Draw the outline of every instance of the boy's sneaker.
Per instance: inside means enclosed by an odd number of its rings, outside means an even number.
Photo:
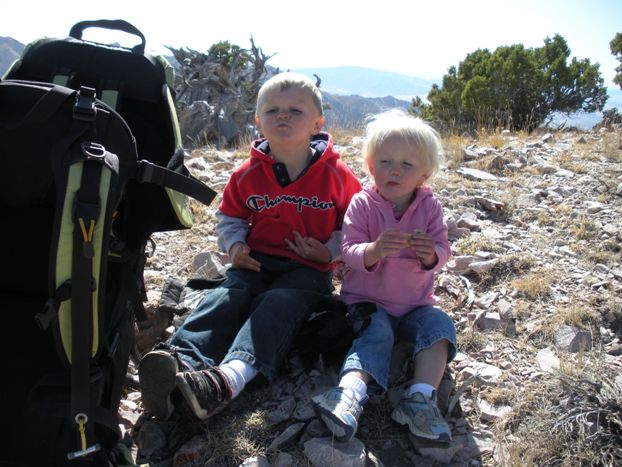
[[[188,404],[197,418],[204,420],[215,414],[221,410],[231,401],[232,395],[231,385],[227,376],[216,365],[205,370],[180,372],[176,376],[177,385]]]
[[[398,423],[403,425],[407,425],[411,433],[415,436],[436,441],[447,442],[451,442],[451,431],[447,423],[441,414],[436,402],[436,392],[434,391],[431,398],[426,398],[421,392],[416,392],[409,396],[402,399],[392,413],[391,418]]]
[[[337,441],[344,442],[350,441],[358,429],[358,420],[363,409],[363,406],[368,399],[367,395],[359,402],[356,398],[354,392],[348,388],[337,387],[312,398],[312,403],[315,411],[333,435]]]
[[[155,350],[146,354],[141,360],[139,364],[138,372],[143,405],[145,410],[159,419],[166,420],[171,416],[174,408],[171,398],[171,394],[176,386],[176,375],[180,369],[181,363],[175,353],[168,350]]]

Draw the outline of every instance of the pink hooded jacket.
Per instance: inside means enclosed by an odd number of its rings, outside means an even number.
[[[418,306],[435,304],[434,287],[435,273],[439,271],[450,258],[451,252],[448,240],[447,226],[443,218],[442,206],[429,187],[425,186],[417,190],[415,198],[399,220],[395,218],[391,204],[380,196],[375,188],[366,188],[354,195],[346,212],[342,228],[342,259],[351,269],[344,278],[340,294],[345,303],[349,304],[361,301],[372,301],[392,315],[401,316]],[[398,255],[385,257],[369,269],[364,267],[364,253],[368,244],[376,240],[380,233],[388,229],[395,229],[405,232],[414,232],[417,228],[429,234],[435,239],[438,262],[432,269],[424,269],[412,249],[402,249]]]

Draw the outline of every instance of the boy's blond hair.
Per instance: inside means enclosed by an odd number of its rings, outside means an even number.
[[[323,113],[323,103],[321,91],[319,89],[309,77],[299,73],[288,72],[284,72],[276,75],[267,80],[261,87],[258,93],[256,109],[259,109],[264,97],[267,92],[274,90],[284,91],[290,88],[295,88],[306,89],[311,92],[313,101],[321,116]]]
[[[392,136],[397,136],[405,140],[416,149],[421,151],[429,172],[428,181],[438,172],[444,160],[444,155],[440,136],[436,130],[423,120],[413,116],[400,109],[392,109],[372,117],[366,127],[366,135],[362,150],[364,162],[364,169],[369,172],[369,167],[372,163],[371,159],[379,146],[388,138]]]

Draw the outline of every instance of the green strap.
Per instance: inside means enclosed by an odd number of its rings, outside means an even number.
[[[62,86],[68,86],[68,84],[70,80],[70,76],[68,75],[55,75],[53,78],[52,83]]]
[[[118,90],[109,89],[105,89],[101,91],[101,100],[112,108],[117,110],[119,94]]]

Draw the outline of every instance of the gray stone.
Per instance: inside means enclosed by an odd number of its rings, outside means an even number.
[[[197,435],[192,438],[181,447],[174,455],[173,464],[176,467],[191,467],[200,463],[205,457],[208,450],[208,443],[203,436]],[[257,464],[242,464],[249,467],[252,465],[259,465]]]
[[[167,445],[167,435],[163,429],[162,424],[148,421],[142,425],[139,432],[138,431],[137,443],[141,450],[141,454],[148,457],[153,455],[159,451],[166,449]]]
[[[512,408],[508,406],[500,406],[494,405],[490,403],[484,399],[478,399],[478,406],[480,411],[481,417],[484,420],[495,422],[499,419],[507,416],[512,413]]]
[[[305,423],[294,423],[286,428],[282,433],[277,436],[269,446],[267,449],[268,452],[274,452],[278,450],[282,447],[287,445],[291,443],[299,436],[305,427]]]
[[[307,425],[304,432],[301,437],[298,443],[303,446],[306,441],[313,438],[321,438],[326,437],[331,435],[330,431],[326,427],[324,423],[320,420],[316,418],[310,421]]]
[[[449,464],[456,454],[463,449],[463,444],[459,442],[453,441],[447,444],[430,441],[415,437],[409,434],[409,438],[418,453],[425,457],[442,464]]]
[[[299,421],[307,421],[315,417],[315,413],[313,408],[311,404],[310,398],[305,398],[297,402],[295,409],[292,414],[292,419]]]
[[[502,370],[495,366],[483,362],[473,361],[470,366],[463,369],[461,373],[463,374],[465,380],[470,377],[475,376],[475,385],[488,384],[494,385],[503,374]]]
[[[578,329],[572,326],[562,324],[556,332],[555,337],[555,344],[556,348],[570,352],[577,352],[581,350],[590,350],[592,347],[592,338],[590,333]]]
[[[275,425],[280,423],[290,418],[296,406],[296,402],[295,397],[291,396],[281,402],[278,407],[269,414],[269,421],[270,425]]]
[[[560,370],[560,360],[550,348],[546,348],[541,350],[537,353],[536,358],[539,367],[542,371],[549,372],[554,372]]]
[[[263,456],[255,456],[250,458],[245,459],[238,467],[271,467],[271,464],[267,458]],[[192,464],[193,466],[196,464]]]
[[[311,439],[304,444],[304,453],[308,460],[316,467],[364,467],[366,463],[366,456],[364,444],[356,438],[346,443],[335,442],[330,436],[325,438],[317,438]]]
[[[462,175],[466,178],[472,180],[480,181],[487,180],[496,180],[499,178],[494,175],[490,173],[481,170],[464,167],[459,168],[455,171]]]
[[[279,452],[276,456],[272,464],[273,467],[290,467],[294,466],[294,460],[292,455],[288,453],[284,452]]]

